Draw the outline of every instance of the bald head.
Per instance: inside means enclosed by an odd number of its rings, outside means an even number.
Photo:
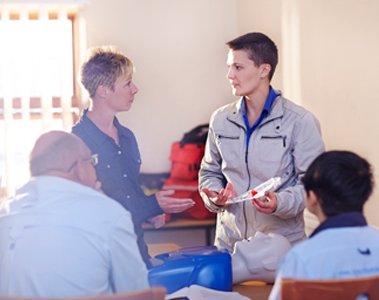
[[[48,175],[54,172],[65,172],[77,160],[79,155],[85,155],[85,151],[89,152],[88,148],[81,140],[81,139],[74,135],[63,131],[50,131],[40,136],[37,140],[30,155],[30,171],[32,176]]]

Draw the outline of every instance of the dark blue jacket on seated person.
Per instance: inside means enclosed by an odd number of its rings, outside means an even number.
[[[106,195],[116,200],[131,213],[140,251],[143,258],[148,267],[150,266],[148,250],[143,235],[142,223],[146,221],[150,218],[163,213],[154,195],[146,196],[139,185],[139,179],[141,160],[137,142],[135,137],[131,130],[121,125],[116,117],[113,122],[118,131],[119,141],[119,146],[114,140],[99,129],[87,116],[87,110],[85,110],[78,123],[73,126],[72,132],[81,138],[91,150],[92,154],[98,154],[99,161],[96,170],[98,179],[102,184],[102,189]]]

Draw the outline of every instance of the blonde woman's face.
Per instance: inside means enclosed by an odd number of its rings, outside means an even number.
[[[116,112],[129,111],[134,101],[135,94],[138,92],[138,88],[133,81],[131,76],[127,77],[121,76],[115,82],[113,90],[109,88],[107,90],[107,102],[112,109]]]

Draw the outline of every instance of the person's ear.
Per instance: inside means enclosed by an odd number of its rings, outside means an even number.
[[[319,203],[318,198],[315,193],[311,190],[307,193],[307,202],[306,202],[308,210],[315,215],[319,206]]]
[[[75,169],[75,173],[77,181],[77,182],[82,184],[86,182],[87,175],[87,171],[85,167],[84,169],[83,162],[84,161],[78,161],[77,165]]]
[[[263,78],[268,77],[271,70],[271,68],[270,64],[265,63],[261,65],[260,66],[260,77]]]
[[[326,216],[323,210],[322,205],[322,199],[317,196],[313,191],[309,191],[308,195],[307,196],[307,207],[309,211],[315,215],[319,220],[321,222],[326,219]]]
[[[96,93],[97,96],[101,98],[105,98],[107,95],[109,91],[109,88],[107,86],[103,85],[99,85],[97,88]]]

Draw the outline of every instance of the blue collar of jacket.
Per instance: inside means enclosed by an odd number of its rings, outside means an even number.
[[[244,108],[243,101],[244,103],[244,98],[242,97],[236,101],[228,105],[230,107],[229,111],[227,115],[227,119],[231,122],[241,127],[246,128],[243,116],[242,108]],[[274,119],[282,117],[284,109],[283,104],[284,99],[280,91],[273,89],[276,95],[276,98],[271,105],[269,113],[266,117],[261,123],[262,124],[270,121]]]
[[[278,95],[274,89],[270,86],[269,90],[269,94],[267,98],[260,116],[257,121],[253,126],[253,128],[255,124],[255,127],[267,116],[271,109],[273,103]],[[245,123],[246,127],[249,128],[248,122],[247,119],[247,115],[246,100],[243,96],[241,103],[240,101],[240,112],[243,116]]]
[[[251,127],[250,126],[247,114],[246,100],[244,97],[241,102],[240,111],[242,114],[245,126],[247,130],[246,141],[246,146],[248,146],[250,138],[253,132],[262,122],[268,115],[271,109],[271,107],[277,96],[277,95],[272,87],[270,86],[269,90],[269,94],[266,100],[263,108],[261,113],[259,117]]]
[[[358,212],[348,212],[350,213],[345,213],[335,216],[327,218],[327,219],[318,226],[310,236],[310,238],[314,236],[320,232],[324,230],[332,228],[351,227],[367,226],[367,222],[365,218],[362,213]]]
[[[242,96],[239,100],[235,101],[232,107],[227,116],[228,120],[242,127],[246,128],[243,116],[246,112],[246,108],[244,103],[245,99]],[[273,119],[281,117],[283,114],[283,107],[281,95],[281,91],[273,89],[270,85],[270,90],[269,95],[271,95],[271,88],[276,97],[272,101],[270,105],[270,109],[265,119],[263,119],[261,123],[267,122]],[[266,99],[265,105],[268,103]]]

